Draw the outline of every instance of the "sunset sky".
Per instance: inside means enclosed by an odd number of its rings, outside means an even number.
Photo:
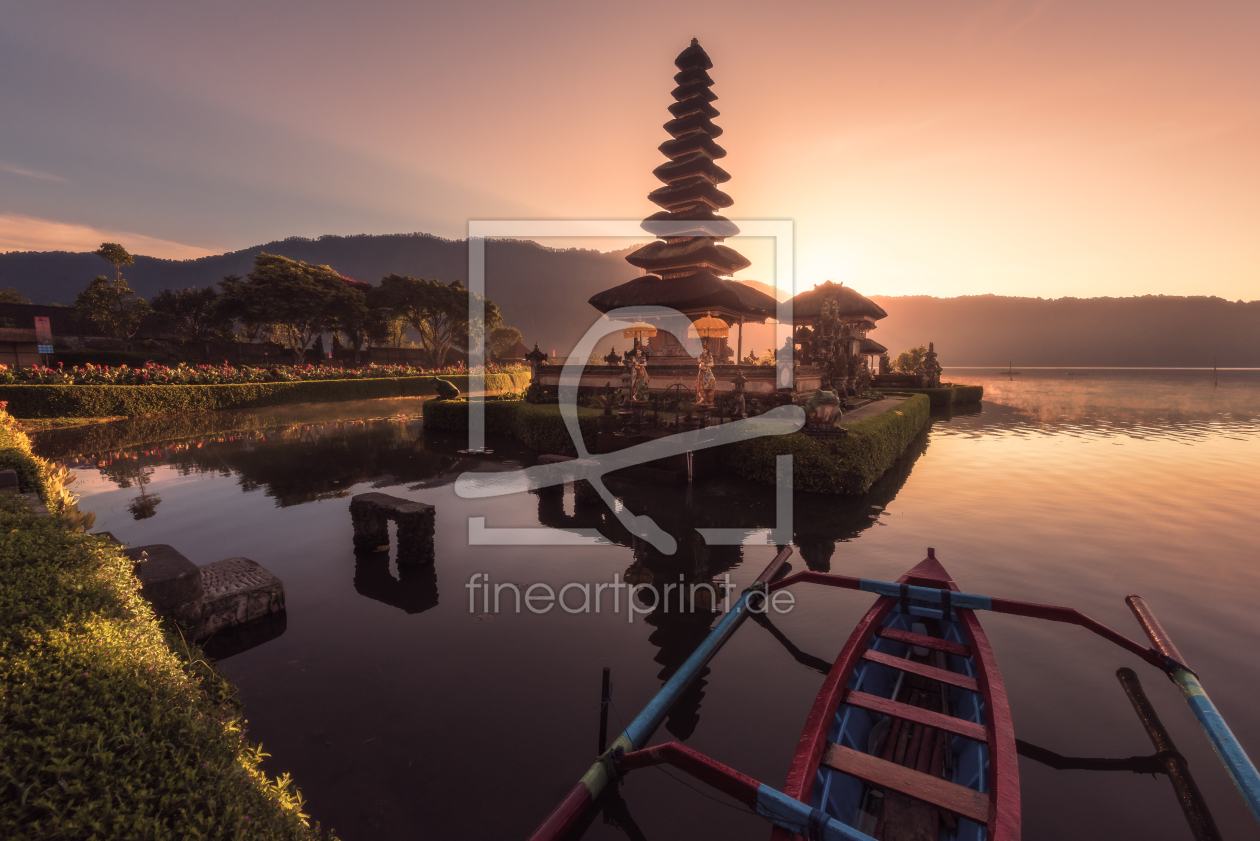
[[[735,218],[795,221],[798,285],[839,279],[869,294],[1077,296],[1205,293],[1245,301],[1260,298],[1260,9],[1256,2],[1175,3],[1156,0],[1057,2],[643,2],[420,3],[384,2],[47,3],[9,0],[0,16],[0,250],[91,250],[105,238],[121,241],[136,253],[179,258],[237,249],[287,236],[421,231],[462,238],[470,219],[639,219],[656,209],[644,197],[654,188],[675,56],[695,35],[711,55]],[[763,249],[745,248],[758,261],[740,276],[771,280]]]

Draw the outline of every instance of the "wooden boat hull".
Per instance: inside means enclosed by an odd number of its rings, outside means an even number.
[[[986,635],[971,610],[916,604],[912,599],[881,596],[858,623],[830,671],[813,705],[792,763],[784,793],[848,825],[886,841],[1019,841],[1020,803],[1015,737],[1005,688]],[[929,557],[898,579],[897,583],[960,591],[929,549]],[[773,839],[789,839],[791,834],[776,828]]]

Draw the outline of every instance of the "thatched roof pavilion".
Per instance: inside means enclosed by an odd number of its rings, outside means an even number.
[[[838,306],[837,314],[846,321],[870,320],[872,328],[875,321],[887,317],[887,312],[877,304],[850,287],[827,281],[801,293],[791,299],[793,319],[794,325],[811,324],[818,317],[824,304],[833,300]]]

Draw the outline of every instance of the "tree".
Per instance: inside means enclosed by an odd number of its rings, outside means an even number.
[[[12,287],[8,287],[0,290],[0,304],[30,304],[29,298],[23,293]]]
[[[260,253],[246,281],[224,279],[220,284],[223,311],[246,325],[267,325],[271,336],[294,354],[294,364],[301,364],[307,348],[316,335],[337,328],[339,313],[359,305],[358,292],[345,283],[340,275],[328,266],[315,266],[276,255]]]
[[[383,278],[375,293],[378,305],[403,317],[419,334],[420,346],[426,351],[431,365],[436,368],[444,367],[449,350],[458,345],[467,348],[483,341],[482,336],[470,337],[469,290],[458,280],[448,285],[436,280],[425,280],[392,274]],[[489,331],[502,322],[497,306],[483,298],[485,316],[484,327]]]
[[[151,300],[150,305],[162,328],[195,339],[206,339],[219,338],[229,331],[230,318],[219,310],[219,293],[212,287],[201,289],[191,287],[179,290],[163,290]]]
[[[237,289],[246,283],[238,274],[226,275],[218,284],[221,290],[216,302],[216,314],[227,323],[235,325],[235,335],[239,340],[250,343],[269,338],[268,325],[264,322],[250,321],[256,314],[244,304],[249,292],[244,289]]]
[[[414,343],[407,337],[408,322],[403,316],[394,314],[387,310],[378,309],[371,311],[371,317],[368,329],[368,342],[371,347],[408,348],[414,347]]]
[[[111,280],[105,276],[98,276],[89,283],[86,289],[77,296],[75,306],[79,319],[96,327],[104,336],[130,339],[139,329],[143,318],[151,309],[143,298],[136,297],[124,279]]]
[[[362,349],[367,343],[374,324],[370,304],[374,287],[369,283],[341,277],[341,279],[353,293],[354,304],[343,309],[337,314],[336,327],[339,332],[345,335],[353,352],[355,365],[361,362],[360,354]]]
[[[121,244],[105,242],[93,253],[114,266],[116,273],[116,282],[122,283],[122,267],[134,265],[134,259]]]
[[[927,350],[927,346],[920,346],[901,352],[891,366],[894,372],[905,374],[912,374],[916,372],[916,368],[922,363]]]
[[[493,357],[500,357],[509,351],[518,342],[522,342],[522,334],[517,328],[501,325],[491,330],[489,334],[489,355]],[[600,365],[603,360],[601,356]]]

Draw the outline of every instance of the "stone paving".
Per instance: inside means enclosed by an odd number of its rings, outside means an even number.
[[[876,401],[860,407],[850,412],[845,413],[837,425],[846,426],[853,423],[875,417],[901,406],[909,397],[887,397],[882,400]]]

